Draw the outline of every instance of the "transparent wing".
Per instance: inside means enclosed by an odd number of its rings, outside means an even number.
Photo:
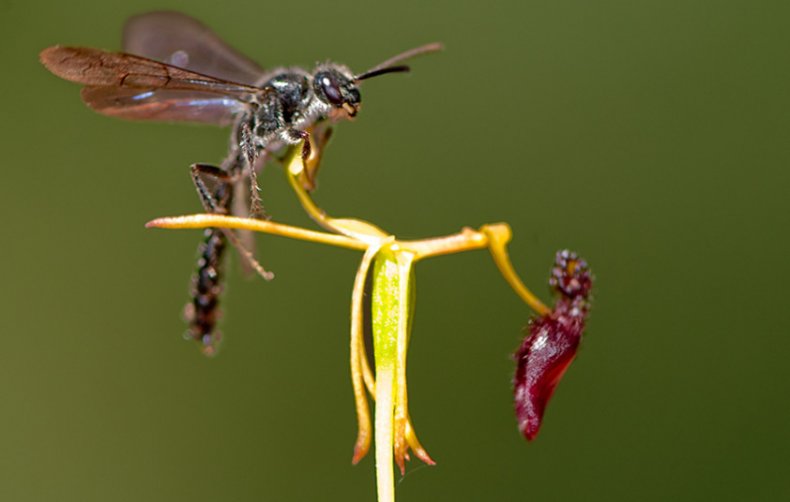
[[[102,114],[129,120],[140,120],[174,122],[190,122],[226,126],[232,123],[236,114],[244,109],[244,105],[237,100],[219,95],[196,91],[149,90],[129,89],[114,87],[97,87],[89,86],[82,89],[81,96],[84,102],[92,109]]]
[[[168,11],[158,11],[134,16],[127,20],[123,33],[123,51],[135,54],[200,73],[231,81],[252,85],[256,83],[265,72],[260,66],[225,43],[209,28],[193,18],[181,13]]]
[[[86,86],[82,91],[82,99],[90,107],[103,114],[133,120],[181,121],[225,125],[230,124],[236,114],[244,109],[251,96],[262,91],[258,88],[211,77],[142,57],[123,53],[110,53],[96,49],[54,46],[42,51],[41,59],[45,66],[57,76]]]
[[[89,86],[107,86],[146,90],[162,89],[188,91],[198,91],[225,95],[243,100],[261,90],[255,87],[202,74],[146,58],[130,54],[109,52],[94,48],[54,46],[41,51],[40,58],[47,69],[63,79]]]

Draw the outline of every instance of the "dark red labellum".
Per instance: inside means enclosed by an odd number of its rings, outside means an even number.
[[[517,353],[517,369],[515,377],[515,406],[519,427],[522,433],[528,440],[532,440],[538,433],[546,406],[554,391],[557,384],[576,355],[583,328],[583,322],[562,317],[558,318],[552,314],[532,320],[529,327],[530,334],[523,342]]]
[[[593,282],[586,263],[570,251],[560,251],[557,255],[550,282],[558,295],[553,311],[549,314],[531,319],[528,329],[529,333],[516,353],[517,367],[514,382],[515,409],[520,430],[527,440],[532,440],[539,431],[546,406],[561,378],[575,357],[580,343],[588,308],[588,296]]]

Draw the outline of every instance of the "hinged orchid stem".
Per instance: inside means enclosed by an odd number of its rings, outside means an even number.
[[[322,209],[317,206],[303,185],[301,179],[305,174],[304,165],[300,162],[292,162],[286,165],[286,175],[291,187],[296,194],[303,208],[314,221],[327,230],[332,231],[336,231],[328,221],[330,219]]]
[[[328,214],[316,204],[304,186],[303,179],[306,175],[306,170],[300,154],[301,146],[292,149],[286,157],[285,166],[285,172],[289,184],[296,194],[303,208],[314,221],[327,230],[368,243],[375,242],[390,236],[391,235],[371,223],[356,219],[331,218]],[[314,147],[310,150],[315,152]]]
[[[488,247],[493,259],[504,278],[511,286],[516,293],[537,313],[541,316],[548,314],[551,310],[532,293],[523,283],[514,269],[506,247],[512,236],[512,232],[508,224],[500,223],[501,224],[485,225],[480,230],[489,237]]]

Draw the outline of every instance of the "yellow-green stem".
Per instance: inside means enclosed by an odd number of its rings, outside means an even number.
[[[379,253],[374,263],[372,295],[372,322],[376,378],[375,395],[375,450],[378,497],[379,502],[394,502],[393,446],[394,430],[394,416],[398,351],[398,342],[401,320],[401,273],[396,255],[386,245]]]

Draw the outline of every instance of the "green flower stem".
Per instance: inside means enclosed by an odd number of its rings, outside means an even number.
[[[393,449],[397,367],[401,332],[406,330],[408,305],[404,305],[402,291],[403,287],[401,266],[397,256],[388,246],[381,250],[374,263],[372,298],[372,321],[375,367],[376,367],[375,448],[378,496],[379,502],[394,502]]]
[[[371,266],[381,246],[375,243],[367,249],[364,254],[354,282],[352,297],[350,353],[350,364],[358,424],[358,432],[353,454],[352,463],[357,464],[367,453],[370,447],[371,435],[370,417],[366,393],[366,387],[373,395],[375,391],[375,385],[371,370],[367,365],[367,357],[364,345],[364,300],[366,279]]]

